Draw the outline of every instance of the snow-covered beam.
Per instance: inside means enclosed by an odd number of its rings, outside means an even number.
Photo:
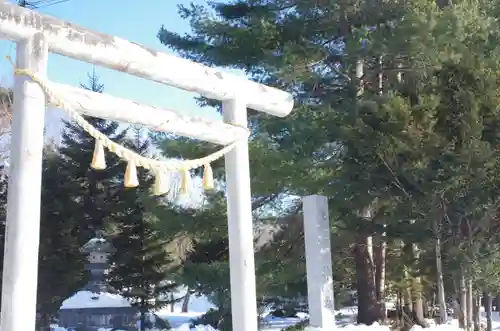
[[[82,114],[110,120],[143,125],[158,131],[173,133],[177,135],[210,142],[218,144],[225,145],[240,139],[246,135],[246,129],[224,123],[223,121],[211,120],[203,118],[183,115],[171,110],[162,109],[150,106],[142,105],[134,101],[119,98],[106,94],[93,92],[85,89],[55,83],[50,84],[54,89],[57,95],[70,105],[77,111]]]
[[[281,117],[289,114],[293,107],[293,99],[292,95],[283,91],[250,81],[244,78],[226,73],[171,55],[153,50],[123,39],[77,26],[50,16],[29,10],[3,0],[0,4],[0,30],[6,38],[17,41],[28,38],[38,32],[43,32],[47,39],[50,51],[79,60],[96,64],[189,91],[195,92],[206,97],[219,100],[244,99],[248,108],[268,113],[272,115]]]

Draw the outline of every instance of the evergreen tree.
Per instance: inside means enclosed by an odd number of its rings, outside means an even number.
[[[113,229],[113,243],[118,250],[113,257],[112,262],[113,266],[109,276],[111,283],[121,294],[130,299],[133,305],[139,308],[140,314],[140,329],[145,330],[148,326],[147,313],[162,307],[170,303],[170,292],[176,288],[176,284],[166,281],[171,278],[169,264],[170,260],[166,250],[166,242],[162,238],[154,225],[155,219],[146,209],[145,204],[154,204],[158,198],[151,196],[150,188],[153,179],[146,170],[138,167],[137,172],[140,185],[135,188],[128,188],[122,187],[117,193],[117,211],[114,216],[120,220]],[[148,154],[149,149],[149,142],[141,136],[143,130],[135,129],[133,138],[127,144],[129,148],[142,155]]]
[[[113,217],[115,196],[118,189],[122,184],[123,164],[119,164],[119,159],[109,152],[106,159],[108,166],[105,171],[97,171],[90,168],[95,141],[78,126],[66,121],[61,144],[58,148],[46,147],[44,157],[42,183],[41,223],[37,309],[41,316],[40,325],[48,326],[52,317],[56,314],[63,300],[67,298],[82,287],[86,281],[87,276],[84,270],[84,258],[78,249],[94,234],[95,230],[103,228],[114,221]],[[125,132],[119,132],[118,124],[90,117],[86,119],[112,139],[119,141],[125,136]],[[89,84],[81,86],[96,92],[102,92],[103,86],[99,84],[97,75],[93,72],[89,77]]]
[[[44,152],[42,184],[42,193],[40,235],[38,280],[37,311],[40,317],[37,324],[42,327],[49,327],[52,318],[56,316],[62,302],[81,288],[85,284],[84,267],[84,257],[79,252],[81,245],[78,239],[80,232],[86,228],[85,224],[79,222],[73,216],[74,211],[79,209],[78,202],[72,196],[74,186],[64,178],[64,173],[60,171],[60,156],[51,146],[47,146]]]
[[[383,318],[384,290],[380,288],[380,273],[385,264],[382,249],[384,240],[403,241],[409,249],[408,269],[414,274],[422,273],[421,258],[417,258],[412,244],[423,247],[427,238],[439,238],[450,231],[460,252],[447,251],[453,257],[473,254],[471,239],[485,225],[495,225],[496,205],[498,169],[497,158],[492,151],[497,147],[498,93],[497,87],[499,55],[497,25],[498,5],[490,1],[445,3],[425,0],[412,2],[390,1],[384,2],[362,1],[326,2],[319,5],[317,1],[252,0],[212,3],[207,7],[196,5],[181,8],[181,15],[190,21],[193,34],[181,36],[161,28],[159,35],[160,41],[188,58],[208,64],[241,69],[258,81],[293,91],[297,107],[289,117],[278,119],[252,113],[250,123],[256,123],[255,130],[269,141],[261,140],[262,150],[284,149],[284,165],[277,168],[288,183],[275,186],[276,193],[329,195],[335,227],[341,226],[352,238],[358,296],[358,322],[368,324]],[[406,299],[408,308],[422,312],[422,284]],[[252,184],[267,174],[270,170],[252,173]],[[416,323],[424,323],[421,313],[415,313]],[[257,161],[264,163],[272,153],[268,153]],[[202,150],[189,145],[182,150]],[[258,146],[259,140],[254,138],[253,145]],[[477,237],[483,241],[485,233]]]
[[[114,154],[106,151],[106,160],[107,166],[105,170],[94,170],[90,166],[96,141],[79,126],[71,122],[66,122],[62,135],[61,145],[59,151],[61,158],[59,167],[63,178],[73,185],[71,199],[77,201],[78,209],[73,211],[73,217],[77,223],[85,224],[87,229],[78,234],[81,244],[85,243],[97,230],[106,228],[112,224],[115,219],[113,215],[116,205],[116,194],[123,184],[123,176],[125,164]],[[114,141],[121,143],[126,135],[126,130],[120,130],[118,123],[91,117],[85,117],[89,122],[100,131]],[[88,77],[88,85],[82,85],[82,87],[95,92],[101,93],[104,88],[94,70]]]

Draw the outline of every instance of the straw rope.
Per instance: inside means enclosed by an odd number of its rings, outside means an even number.
[[[11,60],[8,56],[7,58],[14,67],[14,74],[27,76],[34,82],[40,86],[46,95],[50,104],[62,109],[85,131],[91,136],[96,139],[96,149],[104,147],[122,159],[128,162],[127,171],[130,166],[139,166],[148,170],[164,172],[180,172],[183,176],[191,170],[205,166],[205,171],[209,167],[211,163],[221,158],[233,149],[242,141],[248,139],[249,134],[248,129],[244,136],[213,153],[201,158],[186,160],[167,160],[161,161],[142,156],[135,152],[113,141],[97,129],[81,115],[70,105],[60,98],[57,95],[51,87],[51,82],[36,75],[29,70],[16,68]]]

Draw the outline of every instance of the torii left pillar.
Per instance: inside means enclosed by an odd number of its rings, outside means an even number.
[[[7,216],[3,274],[1,314],[0,321],[0,331],[29,330],[35,330],[40,222],[42,161],[44,138],[45,96],[40,86],[24,76],[15,76],[14,87],[14,96],[9,177]],[[42,33],[37,33],[30,38],[18,42],[16,52],[16,68],[26,68],[38,76],[45,77],[46,73],[48,57],[48,45]]]

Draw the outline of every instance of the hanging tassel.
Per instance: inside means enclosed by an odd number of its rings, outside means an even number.
[[[139,183],[137,175],[137,169],[135,164],[133,161],[129,161],[125,172],[124,181],[124,186],[128,188],[132,188],[136,187],[140,184]]]
[[[190,173],[188,169],[185,169],[181,170],[181,179],[180,194],[185,194],[188,192],[188,188],[190,181]]]
[[[161,170],[157,170],[155,174],[155,181],[153,190],[153,194],[157,196],[165,194],[169,192],[169,182],[167,176],[165,172]]]
[[[104,147],[101,141],[97,139],[96,138],[95,145],[91,166],[94,169],[99,170],[103,170],[106,168],[106,164]]]
[[[203,188],[206,190],[212,190],[214,187],[214,183],[213,172],[211,167],[209,163],[207,163],[204,167],[202,182],[203,184]]]

